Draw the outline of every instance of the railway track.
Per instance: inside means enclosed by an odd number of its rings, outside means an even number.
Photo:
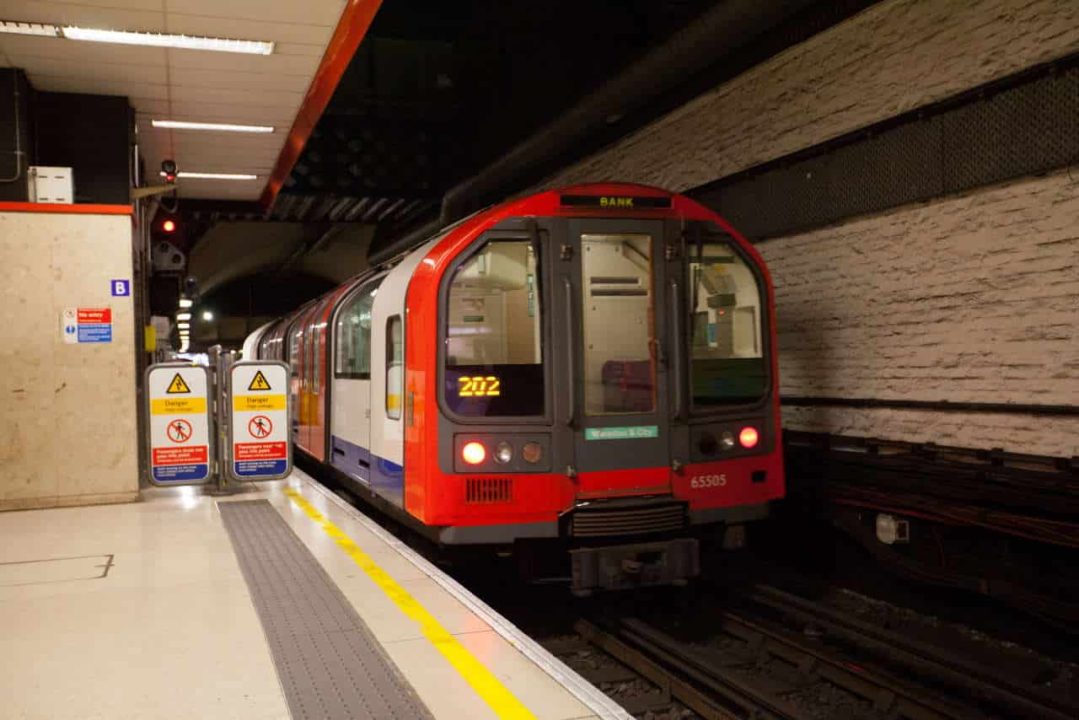
[[[976,720],[980,718],[1036,718],[1050,720],[1079,717],[1074,697],[1062,697],[973,663],[944,649],[889,636],[889,632],[834,613],[827,608],[772,588],[758,586],[746,593],[750,603],[735,609],[724,608],[711,626],[717,631],[709,638],[680,639],[637,617],[578,619],[574,625],[575,637],[550,648],[638,717],[687,717],[688,711],[705,720],[816,720],[839,717],[873,720]],[[579,662],[597,650],[607,656],[607,662]]]

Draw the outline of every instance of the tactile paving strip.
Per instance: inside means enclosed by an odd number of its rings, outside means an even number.
[[[220,502],[218,506],[267,637],[279,678],[293,718],[431,718],[430,713],[386,654],[354,608],[272,505],[266,500]]]

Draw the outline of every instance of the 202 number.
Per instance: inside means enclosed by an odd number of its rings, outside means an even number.
[[[690,483],[691,488],[696,489],[702,489],[725,486],[727,481],[725,474],[713,474],[707,475],[695,476],[691,478]]]
[[[466,376],[458,377],[460,397],[496,397],[500,396],[500,379],[494,376],[478,376],[472,377]]]

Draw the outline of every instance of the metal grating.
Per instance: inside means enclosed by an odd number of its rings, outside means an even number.
[[[1074,130],[1079,111],[1079,54],[1049,66],[1037,68],[928,106],[690,191],[690,195],[718,211],[750,238],[761,239],[799,232],[851,217],[957,193],[1019,177],[1049,171],[1079,162],[1079,133]]]
[[[513,482],[511,478],[466,478],[465,499],[466,504],[482,504],[505,503],[512,501]]]
[[[219,502],[219,508],[268,641],[277,673],[293,718],[431,718],[430,714],[343,594],[268,501]]]
[[[570,534],[575,537],[598,537],[612,535],[644,534],[674,531],[683,529],[687,522],[685,505],[681,503],[666,503],[658,505],[630,506],[620,505],[584,510],[577,510],[571,515]]]

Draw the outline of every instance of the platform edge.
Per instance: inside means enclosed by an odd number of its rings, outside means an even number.
[[[302,470],[296,469],[293,473],[308,486],[328,499],[439,585],[448,593],[484,621],[500,636],[603,720],[632,720],[632,716],[602,692],[532,639],[523,633],[507,619],[455,580],[449,577],[407,545],[334,493],[323,486]]]

